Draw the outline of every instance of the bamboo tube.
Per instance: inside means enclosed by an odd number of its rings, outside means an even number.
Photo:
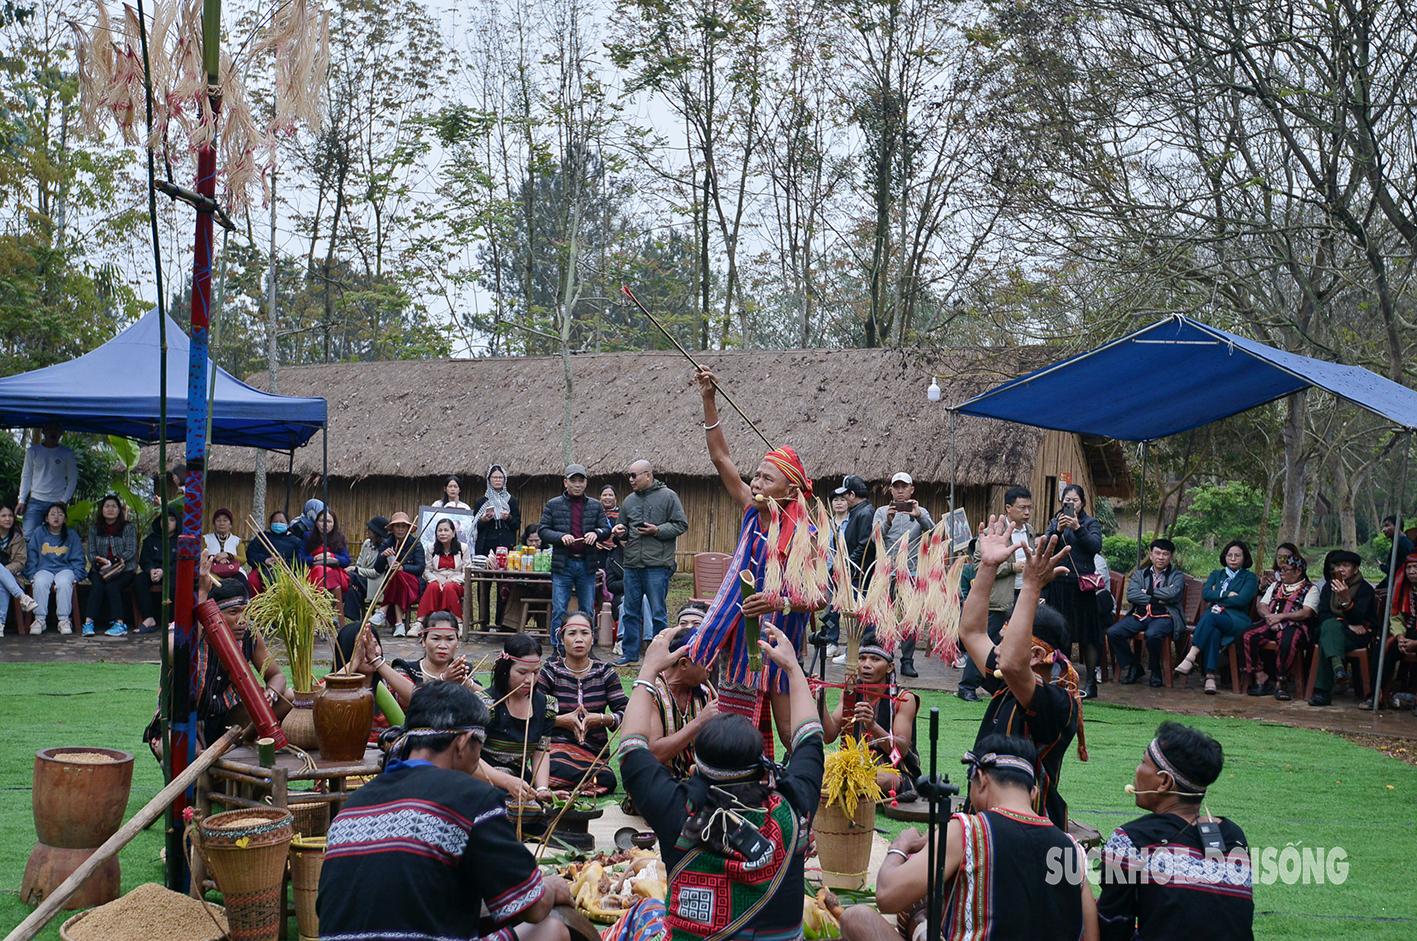
[[[749,668],[754,672],[760,672],[763,668],[761,649],[758,645],[760,634],[760,618],[746,616],[742,617],[749,657]],[[757,591],[752,573],[745,569],[739,573],[741,599],[745,600]]]
[[[240,741],[244,733],[243,728],[232,728],[202,753],[85,861],[6,937],[4,941],[31,941],[60,910],[65,902],[104,864],[151,823],[230,747]]]

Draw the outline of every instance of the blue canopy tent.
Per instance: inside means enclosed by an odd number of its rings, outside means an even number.
[[[33,427],[55,420],[71,431],[116,435],[150,443],[161,438],[159,376],[160,369],[159,314],[155,308],[102,346],[71,361],[0,379],[0,427]],[[327,422],[326,399],[275,395],[253,388],[211,363],[207,364],[215,384],[211,415],[212,443],[288,452],[305,445]],[[189,339],[171,318],[167,319],[167,438],[181,442],[186,435]]]
[[[1408,446],[1417,427],[1417,392],[1362,368],[1300,356],[1177,315],[1144,327],[1119,339],[1002,384],[954,407],[951,411],[1061,430],[1142,442],[1144,479],[1148,441],[1186,431],[1309,388],[1320,388],[1387,419],[1406,434],[1395,515],[1401,528],[1401,496],[1405,491]],[[1387,624],[1384,616],[1377,675],[1380,679]],[[1396,548],[1394,544],[1389,571],[1396,570]],[[1139,556],[1142,537],[1138,528]]]

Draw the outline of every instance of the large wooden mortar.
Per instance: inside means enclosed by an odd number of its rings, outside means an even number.
[[[131,791],[134,756],[128,752],[103,748],[74,746],[44,749],[36,752],[33,776],[33,813],[38,840],[28,860],[21,887],[21,898],[28,904],[37,905],[121,827]],[[89,908],[117,899],[120,891],[120,867],[116,855],[64,904],[65,909]]]

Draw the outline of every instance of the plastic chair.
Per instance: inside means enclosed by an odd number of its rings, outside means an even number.
[[[732,557],[728,554],[713,552],[694,553],[693,560],[693,590],[694,600],[709,603],[717,593],[728,573],[728,565]]]

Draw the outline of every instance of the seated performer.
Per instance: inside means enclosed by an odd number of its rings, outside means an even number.
[[[557,876],[542,876],[531,853],[520,844],[503,804],[504,794],[476,777],[489,713],[474,693],[456,684],[434,683],[419,689],[410,705],[401,737],[394,743],[382,773],[353,793],[329,828],[317,900],[321,938],[336,941],[359,939],[486,939],[490,941],[568,941],[569,933],[562,921],[547,917],[556,904],[572,904],[568,885]],[[481,924],[484,905],[490,920],[490,932]]]
[[[992,517],[978,539],[978,579],[992,585],[996,567],[1021,547],[1025,554],[1022,588],[998,646],[991,643],[987,634],[988,593],[972,591],[961,609],[961,644],[978,663],[984,664],[982,689],[991,696],[976,739],[975,753],[982,753],[981,741],[991,733],[1027,738],[1038,753],[1038,787],[1035,807],[1061,829],[1067,827],[1067,804],[1057,789],[1064,752],[1076,734],[1079,760],[1087,761],[1077,672],[1062,652],[1066,645],[1067,626],[1059,612],[1038,603],[1042,590],[1063,567],[1059,566],[1069,549],[1056,553],[1057,537],[1042,538],[1034,549],[1014,544],[1003,517]]]
[[[513,800],[525,803],[535,801],[549,802],[555,797],[549,786],[549,760],[550,733],[557,716],[556,700],[535,688],[542,664],[541,643],[530,635],[518,633],[506,637],[501,654],[493,666],[491,688],[478,693],[491,711],[480,776],[505,790]]]
[[[794,526],[809,524],[797,502],[798,495],[812,497],[812,483],[795,451],[788,446],[768,452],[747,484],[732,461],[717,410],[714,373],[705,368],[695,372],[703,404],[709,455],[731,497],[745,509],[739,538],[725,578],[690,646],[692,658],[709,667],[726,646],[728,656],[725,673],[719,687],[722,709],[751,717],[764,729],[765,746],[772,750],[772,726],[767,724],[763,697],[770,701],[780,740],[789,741],[787,680],[779,668],[768,662],[762,675],[749,669],[749,652],[742,622],[744,617],[760,617],[762,628],[772,625],[785,633],[799,656],[806,636],[808,608],[772,599],[761,591],[766,567],[766,539],[771,520],[771,502],[780,509],[779,555],[785,559]],[[736,572],[752,571],[758,591],[743,600]]]
[[[1031,743],[1021,738],[989,734],[975,745],[985,751],[966,753],[964,763],[969,766],[969,798],[974,813],[953,813],[939,846],[944,852],[943,879],[950,892],[944,903],[941,937],[953,941],[1020,939],[1070,941],[1098,939],[1097,911],[1086,874],[1087,866],[1083,849],[1074,839],[1034,811],[1038,789],[1034,770],[1039,758]],[[897,836],[876,878],[876,911],[868,905],[851,905],[841,916],[842,939],[849,941],[921,941],[927,925],[916,909],[926,898],[929,874],[927,838],[912,827]],[[898,933],[881,914],[914,913],[909,930]]]
[[[1306,577],[1307,562],[1291,542],[1278,546],[1276,562],[1278,580],[1267,588],[1260,602],[1260,620],[1242,636],[1242,670],[1252,673],[1254,683],[1246,692],[1253,697],[1273,694],[1279,702],[1293,699],[1286,686],[1287,678],[1296,660],[1310,645],[1309,623],[1318,609],[1319,589]],[[1271,652],[1262,648],[1266,642],[1274,642],[1277,648]]]
[[[1171,565],[1175,545],[1168,539],[1155,539],[1150,543],[1148,567],[1136,569],[1130,576],[1126,596],[1130,609],[1128,614],[1106,629],[1106,633],[1120,669],[1126,671],[1120,682],[1125,685],[1136,683],[1142,673],[1141,664],[1133,662],[1132,639],[1136,634],[1144,632],[1150,667],[1150,685],[1157,688],[1163,686],[1162,657],[1164,645],[1185,630],[1185,617],[1181,609],[1185,586],[1185,574]]]
[[[1417,551],[1404,558],[1399,557],[1393,592],[1385,613],[1389,620],[1388,636],[1383,661],[1382,676],[1378,681],[1379,689],[1390,687],[1397,668],[1408,655],[1417,655],[1417,600],[1414,588],[1417,584]],[[1372,709],[1372,699],[1367,699],[1358,707],[1366,711]]]
[[[289,711],[290,705],[286,697],[287,681],[261,635],[249,628],[244,612],[249,601],[248,584],[239,576],[217,581],[211,577],[211,555],[202,550],[196,599],[198,604],[209,599],[216,603],[244,659],[264,681],[266,699],[279,719]],[[225,733],[229,726],[250,721],[231,676],[209,642],[198,620],[199,641],[193,654],[193,704],[197,719],[197,749],[201,750]],[[155,755],[161,760],[162,743],[158,717],[154,718],[143,735]],[[169,652],[175,647],[175,635],[170,630],[168,636]]]
[[[667,767],[676,780],[684,780],[691,772],[694,762],[694,739],[703,725],[718,714],[717,692],[709,681],[709,669],[691,658],[688,645],[693,636],[693,627],[680,627],[670,633],[669,649],[670,661],[653,680],[656,709],[645,732],[650,752]],[[680,621],[685,620],[685,612],[681,608]]]
[[[859,651],[858,681],[861,691],[857,696],[852,717],[844,717],[845,690],[835,711],[827,716],[824,723],[824,740],[829,743],[836,740],[838,734],[864,735],[885,764],[876,779],[883,791],[905,801],[915,800],[914,783],[922,772],[916,744],[915,723],[920,707],[919,695],[896,687],[894,655],[877,644],[874,632],[867,632],[861,639]]]
[[[1149,813],[1116,829],[1104,846],[1097,914],[1102,938],[1120,941],[1190,938],[1201,932],[1208,941],[1251,941],[1253,935],[1252,875],[1245,834],[1234,822],[1201,812],[1206,790],[1220,775],[1223,764],[1222,747],[1207,734],[1169,720],[1162,723],[1136,769],[1132,788],[1137,806]]]
[[[1328,554],[1326,561],[1331,573],[1320,593],[1316,617],[1318,624],[1318,666],[1313,695],[1309,702],[1310,706],[1326,706],[1332,704],[1332,695],[1342,693],[1348,685],[1349,677],[1345,659],[1348,652],[1367,648],[1377,640],[1375,628],[1379,623],[1374,589],[1360,573],[1361,559],[1356,552],[1337,550]]]
[[[761,731],[743,715],[725,713],[704,724],[696,739],[695,773],[682,783],[648,750],[646,735],[654,715],[654,678],[674,661],[669,631],[661,632],[645,652],[641,672],[633,687],[618,753],[625,787],[656,835],[670,878],[666,900],[644,900],[603,935],[609,941],[671,933],[674,938],[794,939],[802,936],[804,870],[812,817],[820,801],[824,754],[815,704],[791,642],[781,630],[765,625],[760,646],[787,682],[792,733],[789,765],[784,771],[766,764]]]
[[[580,789],[581,794],[597,796],[613,791],[617,784],[607,747],[611,735],[620,725],[628,699],[619,678],[611,664],[590,657],[593,640],[591,623],[586,615],[576,612],[567,615],[561,626],[561,649],[565,651],[564,657],[554,657],[542,666],[538,687],[555,702],[558,714],[550,734],[550,785],[555,789],[571,790],[580,784],[593,766],[596,770]]]
[[[1218,690],[1216,674],[1221,647],[1232,642],[1250,628],[1249,609],[1258,591],[1258,577],[1251,571],[1252,558],[1248,544],[1241,540],[1233,540],[1221,550],[1220,559],[1224,567],[1211,572],[1202,589],[1202,597],[1210,605],[1198,621],[1188,653],[1173,670],[1180,675],[1189,675],[1202,655],[1205,679],[1204,692],[1213,696]]]
[[[401,704],[406,708],[415,689],[428,682],[441,681],[455,682],[475,690],[482,688],[472,675],[465,656],[459,654],[460,643],[457,626],[451,614],[439,612],[431,616],[427,625],[418,639],[425,656],[417,660],[395,659],[389,663],[388,676],[382,669],[379,673]]]

